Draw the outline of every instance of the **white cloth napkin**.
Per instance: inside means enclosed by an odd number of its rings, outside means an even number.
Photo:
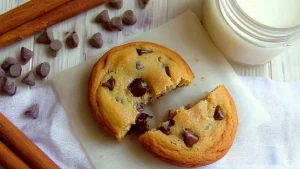
[[[241,77],[242,81],[244,82],[251,92],[265,107],[269,112],[272,119],[254,130],[237,138],[228,154],[222,159],[215,163],[202,168],[209,169],[228,168],[232,169],[251,168],[299,168],[300,166],[300,128],[300,96],[300,84],[277,82],[271,81],[270,79],[259,77]],[[79,143],[72,134],[66,115],[63,109],[51,87],[42,88],[29,90],[17,93],[14,97],[0,97],[0,111],[30,138],[36,144],[52,159],[62,168],[71,169],[77,169],[92,168],[92,166],[88,161]],[[40,104],[40,115],[38,119],[34,120],[29,118],[25,118],[23,113],[34,104]],[[251,109],[251,103],[249,103],[249,109]]]

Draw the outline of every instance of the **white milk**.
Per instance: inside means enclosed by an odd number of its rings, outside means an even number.
[[[208,33],[215,44],[223,53],[227,57],[232,60],[239,63],[253,65],[264,64],[268,62],[277,55],[287,48],[287,47],[281,44],[269,46],[264,46],[263,42],[260,45],[258,40],[252,42],[246,40],[247,36],[238,35],[241,31],[232,28],[224,19],[222,14],[217,6],[218,0],[205,0],[203,8],[203,24]],[[237,2],[247,15],[265,25],[280,28],[292,27],[300,24],[300,0],[237,0]]]

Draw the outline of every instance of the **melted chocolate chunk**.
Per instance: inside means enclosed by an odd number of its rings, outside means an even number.
[[[154,51],[143,49],[136,49],[139,56],[143,55],[144,54],[152,53]]]
[[[140,78],[138,78],[134,80],[128,85],[128,90],[134,95],[132,96],[138,97],[142,97],[147,92],[147,88],[143,85],[145,84],[143,80]]]
[[[115,84],[115,79],[111,77],[107,82],[103,83],[102,84],[103,87],[109,89],[111,92],[114,88]]]
[[[171,109],[171,110],[168,111],[168,119],[171,120],[177,115],[177,112]]]
[[[194,106],[190,104],[188,104],[184,107],[187,111],[188,110]]]
[[[222,112],[221,109],[222,108],[218,105],[219,106],[216,106],[214,113],[214,119],[217,120],[223,120],[225,117]]]
[[[170,133],[170,129],[173,125],[174,127],[175,122],[172,118],[171,120],[169,120],[163,123],[162,126],[161,126],[157,129],[159,130],[163,133],[167,135],[171,134]]]
[[[165,66],[165,71],[168,76],[171,77],[170,72],[170,70],[168,66]]]
[[[187,147],[191,147],[196,143],[198,142],[199,138],[199,137],[192,133],[192,131],[190,129],[186,128],[183,133],[184,142]]]
[[[144,68],[143,64],[142,66],[140,62],[136,62],[136,69],[139,70],[143,69]]]
[[[152,118],[153,117],[145,113],[140,113],[137,118],[134,125],[132,125],[131,130],[132,131],[136,132],[139,135],[146,133],[149,129],[149,126],[147,120],[148,118]]]
[[[142,112],[144,108],[145,104],[141,103],[137,103],[136,106],[137,111]]]

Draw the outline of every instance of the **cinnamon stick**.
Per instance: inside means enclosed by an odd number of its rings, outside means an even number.
[[[1,25],[0,26],[0,34],[2,34],[12,29],[29,21],[32,20],[37,17],[71,0],[32,0],[11,10],[1,15],[0,16]]]
[[[16,127],[0,112],[0,140],[11,150],[27,164],[30,168],[37,169],[45,168],[54,169],[58,169],[59,167],[48,157],[32,142]]]
[[[32,35],[48,27],[67,19],[85,11],[92,8],[100,5],[103,4],[109,0],[73,0],[68,2],[63,5],[56,8],[38,17],[33,20],[28,22],[5,33],[0,36],[0,48],[2,48],[6,46],[22,40],[27,38]]]
[[[26,163],[25,163],[18,157],[8,148],[6,146],[3,142],[0,141],[0,166],[2,166],[7,169],[30,169],[27,165]]]

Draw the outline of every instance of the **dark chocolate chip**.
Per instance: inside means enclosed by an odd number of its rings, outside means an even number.
[[[171,77],[170,72],[170,70],[168,66],[165,66],[165,71],[168,76]]]
[[[62,48],[62,44],[61,41],[57,40],[52,40],[51,44],[50,42],[49,50],[52,57],[56,57],[58,53],[58,51]]]
[[[39,115],[39,106],[40,105],[36,104],[34,105],[30,108],[23,114],[27,117],[29,117],[35,119],[37,119]]]
[[[168,119],[170,120],[174,118],[177,114],[177,112],[172,109],[168,111]]]
[[[31,70],[21,81],[21,82],[30,86],[34,86],[35,84],[35,76],[33,72]]]
[[[133,124],[130,130],[135,132],[139,135],[146,133],[149,129],[149,126],[147,120],[148,118],[152,118],[153,117],[145,113],[139,113],[136,120],[134,126]]]
[[[33,57],[34,53],[34,52],[24,47],[22,47],[20,52],[20,56],[22,64],[25,64]]]
[[[98,23],[104,24],[105,23],[109,23],[110,22],[109,13],[108,15],[108,10],[104,10],[96,16],[95,21]]]
[[[50,70],[50,64],[48,62],[44,62],[40,64],[36,69],[36,71],[37,75],[38,75],[43,78],[44,78],[49,74]]]
[[[221,109],[222,108],[218,105],[217,105],[214,112],[214,119],[217,120],[223,120],[225,117],[222,112]]]
[[[110,0],[109,5],[113,8],[117,9],[121,9],[123,5],[123,0]]]
[[[52,39],[53,39],[53,36],[51,32],[47,29],[43,31],[36,40],[38,42],[36,43],[46,44],[50,44]]]
[[[187,111],[188,110],[194,106],[192,104],[188,104],[184,107]]]
[[[114,88],[115,84],[115,79],[111,77],[107,82],[103,83],[102,84],[103,87],[109,89],[111,92]]]
[[[76,32],[74,32],[70,34],[66,39],[66,43],[68,47],[72,49],[77,47],[79,43],[79,38]]]
[[[132,96],[138,97],[142,97],[147,91],[147,89],[143,80],[144,79],[138,78],[136,79],[134,79],[128,86],[128,90],[134,95]]]
[[[13,64],[15,65],[11,65],[9,68],[9,75],[14,78],[19,77],[21,74],[22,68],[20,64]]]
[[[2,92],[3,92],[8,95],[11,96],[15,95],[17,88],[16,84],[12,81],[6,78],[5,81],[2,86]]]
[[[193,133],[190,129],[186,128],[183,133],[184,142],[187,147],[191,147],[196,143],[198,142],[199,138],[199,137],[194,134]]]
[[[150,0],[138,0],[139,6],[143,9],[146,7],[149,1]]]
[[[0,66],[0,77],[4,77],[5,76],[5,72]]]
[[[158,130],[159,130],[163,133],[167,135],[171,134],[170,133],[170,129],[173,125],[174,127],[175,121],[172,119],[171,119],[167,121],[162,124],[163,125],[159,127]]]
[[[7,57],[2,64],[1,67],[3,70],[8,70],[9,67],[14,64],[17,64],[17,60],[16,59],[11,57]]]
[[[103,44],[103,41],[102,36],[100,32],[99,32],[95,34],[89,39],[89,43],[92,47],[97,48],[101,48]]]
[[[122,19],[123,24],[126,25],[134,25],[137,21],[137,19],[135,15],[132,10],[128,10],[124,12]]]
[[[136,106],[137,111],[142,112],[144,108],[145,104],[141,103],[137,103]]]
[[[110,22],[109,27],[110,25],[110,29],[115,30],[121,31],[123,28],[123,26],[122,21],[120,17],[113,17]]]
[[[152,53],[153,51],[152,50],[142,49],[136,49],[139,56],[140,56],[144,54]]]
[[[142,65],[141,64],[138,60],[138,62],[136,62],[136,69],[139,70],[143,69],[145,67]]]

